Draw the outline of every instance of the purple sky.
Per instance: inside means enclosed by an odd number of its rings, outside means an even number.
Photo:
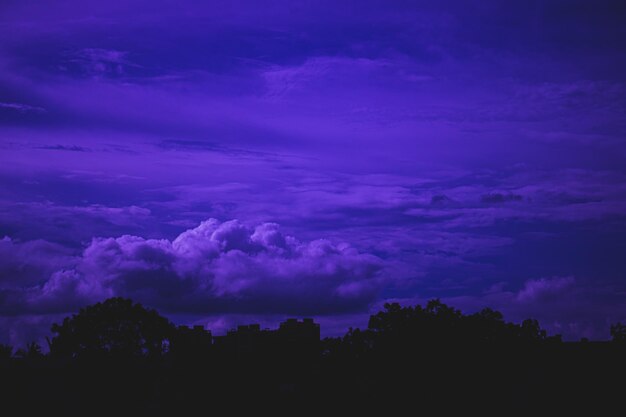
[[[182,323],[206,324],[219,332],[237,323],[257,321],[270,326],[287,316],[315,316],[327,335],[339,334],[349,326],[360,326],[387,300],[416,304],[437,296],[469,313],[487,305],[502,311],[510,321],[534,316],[551,332],[574,338],[607,338],[609,324],[626,318],[626,10],[623,1],[316,1],[312,2],[79,0],[52,1],[3,0],[0,11],[0,342],[20,343],[44,335],[50,323],[82,306],[114,295],[130,296]]]

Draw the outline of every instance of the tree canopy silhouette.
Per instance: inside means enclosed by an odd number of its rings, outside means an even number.
[[[319,340],[319,332],[301,332],[315,326],[312,320],[299,322],[293,319],[275,330],[261,329],[259,325],[241,326],[217,337],[201,326],[176,326],[153,310],[123,298],[112,298],[87,307],[51,327],[55,336],[49,342],[50,354],[45,354],[35,342],[14,353],[10,346],[0,345],[0,391],[17,406],[27,405],[27,415],[43,414],[49,406],[67,416],[92,414],[94,403],[107,415],[124,411],[138,415],[169,415],[192,414],[193,408],[206,409],[208,392],[212,402],[233,407],[250,404],[256,407],[264,401],[291,409],[298,404],[320,404],[325,411],[333,403],[360,404],[366,411],[375,403],[386,407],[395,403],[428,405],[457,404],[465,411],[469,404],[501,410],[512,407],[536,410],[537,405],[549,400],[560,406],[573,398],[590,398],[594,404],[621,396],[624,384],[614,384],[609,376],[626,374],[626,359],[623,342],[626,338],[626,326],[618,323],[610,327],[614,342],[562,343],[559,336],[548,336],[536,320],[528,319],[520,323],[506,322],[500,312],[488,308],[468,315],[436,299],[423,306],[402,306],[397,303],[386,303],[383,310],[371,316],[366,329],[351,329],[342,337]]]
[[[135,303],[128,299],[118,297],[81,309],[79,313],[63,320],[62,324],[53,324],[52,332],[56,334],[50,342],[50,351],[52,355],[68,357],[74,357],[107,354],[108,355],[134,357],[141,356],[159,356],[167,352],[170,340],[176,327],[167,319],[159,315],[157,311],[144,308],[141,304]]]
[[[439,344],[449,342],[475,343],[480,342],[529,342],[550,339],[536,320],[530,319],[524,320],[521,325],[505,322],[501,313],[487,308],[468,316],[436,299],[428,302],[426,306],[403,307],[396,303],[388,303],[384,305],[385,310],[371,316],[368,325],[368,331],[374,338],[388,342],[400,340],[404,343],[411,341],[422,344],[427,343]]]
[[[425,306],[402,306],[397,303],[386,303],[383,310],[371,316],[366,330],[351,329],[340,339],[327,339],[323,343],[322,351],[326,359],[338,364],[352,363],[359,369],[367,368],[373,364],[378,364],[384,367],[394,362],[406,367],[410,363],[427,366],[454,367],[458,370],[469,365],[470,357],[480,355],[490,362],[497,355],[509,354],[513,355],[529,347],[544,349],[545,346],[558,344],[561,340],[560,335],[550,336],[540,326],[537,320],[531,319],[524,320],[521,324],[506,322],[500,312],[487,308],[472,314],[464,314],[459,310],[445,304],[437,299],[429,301]],[[438,358],[446,358],[443,364],[432,360],[424,362],[423,357]]]
[[[626,342],[626,324],[623,324],[620,322],[610,326],[610,333],[614,342],[618,342],[622,343]]]

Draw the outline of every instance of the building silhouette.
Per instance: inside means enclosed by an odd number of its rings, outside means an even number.
[[[320,341],[320,326],[309,317],[302,320],[291,318],[279,324],[278,329],[272,330],[267,328],[261,329],[260,324],[239,325],[236,329],[229,330],[225,336],[213,336],[213,346],[217,351],[231,356],[236,359],[243,360],[251,360],[261,358],[275,357],[283,359],[293,358],[295,360],[304,360],[319,353]]]

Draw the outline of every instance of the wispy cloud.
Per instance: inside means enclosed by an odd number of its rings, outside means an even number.
[[[0,102],[0,108],[3,109],[13,110],[17,112],[24,113],[32,112],[35,113],[45,113],[46,109],[36,106],[29,105],[21,103],[7,102]]]

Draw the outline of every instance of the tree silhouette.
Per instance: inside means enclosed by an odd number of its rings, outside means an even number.
[[[25,349],[18,349],[15,355],[20,358],[28,360],[32,360],[41,358],[44,356],[42,352],[41,346],[35,342],[31,342],[26,345]]]
[[[13,350],[12,346],[3,344],[0,344],[0,363],[9,361],[11,358],[13,354]]]
[[[614,342],[618,342],[622,343],[626,342],[626,325],[623,324],[619,322],[610,326],[610,334]]]
[[[360,340],[367,336],[372,340],[368,344],[376,349],[385,346],[396,349],[400,346],[414,347],[418,345],[432,344],[443,345],[496,342],[503,343],[535,342],[545,340],[560,340],[559,336],[548,338],[545,330],[542,330],[537,320],[529,319],[523,321],[521,325],[505,322],[501,313],[487,308],[477,313],[466,315],[436,299],[428,302],[424,308],[418,305],[411,307],[403,307],[396,303],[388,303],[384,305],[384,310],[372,315],[368,324],[368,332],[358,335]],[[354,332],[349,332],[344,339],[344,343],[352,345],[359,343]]]
[[[521,338],[529,340],[544,340],[547,336],[546,331],[541,329],[539,324],[537,320],[533,319],[527,319],[522,322],[520,329],[520,334]]]
[[[71,357],[99,355],[108,355],[134,357],[141,356],[159,356],[167,352],[169,341],[175,330],[174,325],[168,320],[160,315],[154,310],[146,309],[138,303],[134,304],[131,300],[118,297],[81,309],[79,313],[69,318],[65,318],[62,324],[53,324],[52,332],[56,334],[50,342],[50,351],[52,355]]]
[[[291,332],[285,335],[285,329],[262,330],[257,326],[242,326],[223,336],[215,336],[201,327],[175,326],[156,312],[124,298],[113,298],[88,307],[52,326],[54,336],[49,342],[51,355],[43,355],[38,343],[31,343],[13,355],[11,347],[0,344],[0,392],[13,401],[15,407],[27,407],[25,415],[42,414],[49,407],[59,407],[70,415],[91,414],[94,403],[106,414],[164,415],[191,414],[193,409],[206,409],[207,393],[211,393],[211,401],[231,407],[248,404],[257,407],[264,402],[293,408],[297,404],[348,404],[352,407],[361,405],[365,411],[377,404],[384,407],[405,402],[424,407],[457,404],[465,410],[472,404],[482,407],[491,405],[500,411],[512,407],[533,410],[546,399],[561,405],[574,398],[588,398],[596,402],[619,397],[625,387],[609,376],[626,374],[626,361],[620,344],[561,342],[560,338],[547,335],[536,320],[528,319],[520,323],[506,322],[500,312],[487,308],[472,314],[466,314],[436,299],[423,306],[402,306],[397,303],[386,303],[383,310],[371,316],[367,328],[349,330],[343,337],[320,339],[307,333]],[[626,342],[626,326],[618,323],[610,327],[613,341]],[[306,355],[297,354],[302,347]]]

